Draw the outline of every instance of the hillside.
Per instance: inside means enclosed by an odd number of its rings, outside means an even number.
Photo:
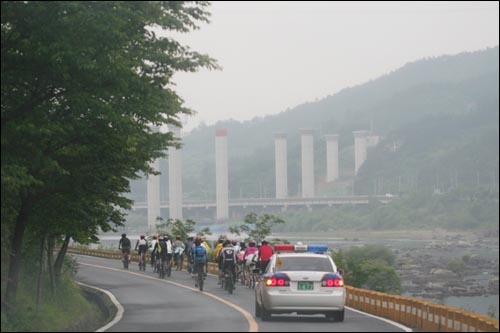
[[[377,147],[369,150],[367,161],[354,181],[355,194],[392,193],[443,193],[461,187],[468,189],[494,183],[498,192],[498,135],[499,48],[490,49],[416,61],[379,78],[355,87],[348,88],[316,102],[305,103],[276,115],[240,122],[229,120],[210,126],[199,127],[184,138],[183,161],[183,186],[185,199],[215,199],[214,140],[215,127],[227,127],[228,133],[230,198],[274,196],[274,153],[273,132],[288,132],[288,187],[290,196],[297,196],[300,184],[300,143],[299,128],[313,127],[315,140],[315,173],[318,195],[351,193],[353,189],[353,130],[372,129],[383,138]],[[333,184],[325,184],[325,145],[324,134],[339,133],[340,169],[340,180]],[[135,182],[133,197],[144,198],[144,182]],[[162,163],[162,185],[167,183],[167,163]],[[394,152],[393,146],[400,147]]]

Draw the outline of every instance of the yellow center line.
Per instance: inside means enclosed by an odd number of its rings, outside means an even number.
[[[163,282],[193,291],[197,292],[217,300],[223,303],[241,313],[245,318],[248,322],[249,326],[249,332],[258,332],[259,328],[258,324],[250,313],[244,309],[220,297],[205,291],[202,292],[195,288],[190,287],[176,282],[161,279],[142,274],[115,268],[107,267],[99,265],[86,263],[80,263],[81,265],[94,267],[97,268],[126,273],[138,276],[142,278],[146,278],[157,281]]]

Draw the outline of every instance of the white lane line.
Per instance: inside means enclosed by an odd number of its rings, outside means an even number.
[[[128,271],[121,269],[112,268],[99,265],[92,264],[86,263],[79,263],[82,265],[115,271],[122,273],[126,273],[138,276],[142,278],[146,278],[157,281],[166,283],[187,289],[213,298],[231,307],[242,314],[248,322],[249,326],[249,332],[258,332],[259,328],[258,324],[250,313],[244,309],[224,299],[213,294],[209,293],[205,291],[201,292],[198,289],[186,286],[182,284],[175,282],[161,279],[138,273]]]
[[[395,326],[405,331],[406,332],[413,332],[413,330],[412,329],[401,324],[390,320],[385,318],[379,317],[365,312],[349,307],[346,306],[344,307],[352,311],[357,312],[364,315],[386,322]]]
[[[103,332],[107,330],[113,326],[117,323],[122,319],[124,313],[124,309],[123,307],[112,293],[106,290],[93,286],[83,283],[77,281],[78,284],[84,286],[98,290],[106,294],[117,308],[117,312],[114,318],[114,319],[104,326],[103,326],[95,331],[96,332]]]

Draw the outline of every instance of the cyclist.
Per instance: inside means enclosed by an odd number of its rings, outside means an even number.
[[[127,265],[130,261],[130,255],[131,243],[129,238],[127,238],[125,232],[124,234],[123,232],[122,237],[119,242],[118,249],[120,249],[122,250],[123,258],[123,262],[127,261]]]
[[[158,241],[158,235],[156,234],[151,237],[153,238],[152,241],[150,243],[149,250],[151,257],[151,266],[156,273],[156,269],[155,271],[156,264],[156,255],[155,248]]]
[[[268,245],[268,241],[263,239],[261,247],[259,248],[258,263],[258,268],[260,269],[261,273],[265,273],[268,264],[271,257],[274,253],[272,246]]]
[[[171,268],[173,253],[173,246],[169,236],[167,234],[163,236],[167,247],[166,262],[166,271],[170,266]]]
[[[219,279],[217,283],[218,284],[222,283],[221,282],[222,276],[222,271],[223,271],[220,260],[219,261],[221,251],[224,246],[224,239],[222,238],[220,238],[214,250],[213,260],[217,263],[218,263]]]
[[[244,284],[245,282],[245,262],[244,258],[246,247],[245,242],[241,241],[239,245],[239,250],[237,253],[237,261],[238,275],[241,279],[241,283]]]
[[[158,242],[157,242],[153,251],[156,253],[156,259],[159,264],[163,267],[165,273],[167,269],[166,265],[167,259],[167,244],[165,239],[164,236],[159,236]]]
[[[224,239],[222,238],[220,238],[214,250],[214,253],[213,258],[215,262],[218,262],[220,252],[223,247]]]
[[[229,269],[232,273],[233,285],[234,285],[236,277],[236,253],[234,248],[229,240],[225,240],[223,244],[224,246],[219,254],[219,267],[223,268],[219,272],[219,276],[222,272],[222,274],[226,274]]]
[[[207,254],[205,265],[205,269],[204,276],[206,277],[208,273],[208,255],[210,254],[211,250],[211,249],[209,245],[206,240],[206,239],[200,237],[201,241],[201,245],[205,247]]]
[[[192,255],[194,263],[195,281],[195,287],[198,287],[198,278],[199,274],[203,274],[204,267],[207,260],[207,251],[205,247],[201,245],[203,240],[199,237],[197,237],[194,242],[194,246],[192,249]]]
[[[182,270],[183,259],[183,255],[185,248],[184,249],[184,244],[181,240],[180,236],[176,236],[176,240],[175,240],[173,245],[174,247],[174,261],[176,266],[176,270],[178,271]]]
[[[194,245],[193,237],[191,236],[187,238],[187,241],[185,245],[185,251],[187,258],[187,267],[188,273],[190,273],[192,278],[193,276],[194,278],[193,270],[193,266],[192,249]]]
[[[141,234],[140,237],[140,239],[138,239],[135,246],[135,250],[138,250],[138,253],[140,257],[139,264],[140,269],[142,264],[143,265],[145,270],[146,261],[145,259],[146,259],[145,255],[148,248],[147,240],[145,239],[145,235]]]
[[[237,241],[238,240],[232,240],[231,243],[237,255],[239,251],[240,250],[240,246]]]
[[[245,266],[246,284],[250,286],[250,277],[251,271],[254,267],[257,259],[258,257],[258,250],[256,246],[256,242],[254,240],[250,240],[248,244],[250,244],[249,245],[245,251],[244,258],[245,262]]]

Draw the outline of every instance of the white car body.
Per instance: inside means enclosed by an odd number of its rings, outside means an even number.
[[[255,295],[256,315],[267,321],[273,313],[323,314],[338,321],[344,321],[344,309],[346,294],[342,276],[332,259],[328,254],[304,253],[279,253],[272,256],[266,271],[261,277],[260,283],[256,286]],[[325,279],[336,280],[337,286],[326,286]],[[272,282],[267,280],[277,278],[282,285],[268,286]]]

